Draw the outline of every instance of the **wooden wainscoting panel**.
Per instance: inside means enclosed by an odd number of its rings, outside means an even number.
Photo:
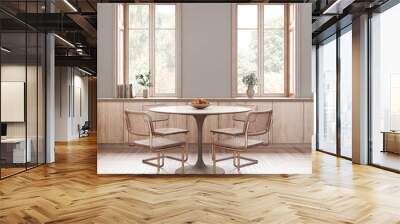
[[[98,102],[98,140],[97,138],[98,143],[124,143],[124,121],[123,102]]]
[[[189,133],[188,139],[189,143],[195,143],[197,140],[197,127],[196,122],[193,116],[188,115],[186,118],[187,125],[186,125],[190,132]]]
[[[211,130],[213,129],[217,129],[218,127],[218,115],[210,115],[212,116],[207,116],[204,123],[203,130],[203,143],[211,143],[212,141]],[[215,106],[215,103],[214,104]]]
[[[234,126],[233,117],[233,115],[229,114],[226,114],[222,115],[218,115],[218,128],[229,128]],[[226,106],[233,106],[237,103],[227,102],[222,102],[217,105]]]
[[[313,102],[304,102],[304,135],[303,142],[306,143],[310,143],[312,142],[312,138],[314,125],[313,119],[314,121],[314,113]]]
[[[304,121],[303,112],[303,102],[274,102],[273,105],[273,143],[303,143],[303,125]]]

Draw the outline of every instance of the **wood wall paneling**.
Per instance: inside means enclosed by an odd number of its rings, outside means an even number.
[[[98,128],[97,139],[98,143],[124,143],[124,130],[127,128],[124,128],[124,122],[123,103],[119,102],[102,102],[98,104]]]
[[[303,142],[303,125],[304,121],[303,112],[303,102],[273,102],[273,121],[272,125],[273,129],[273,143],[299,143]]]
[[[168,127],[173,128],[178,128],[187,129],[187,116],[183,115],[176,115],[170,114],[172,115],[169,115]],[[179,102],[177,103],[162,103],[162,105],[171,106],[181,105],[185,105],[187,103]],[[171,136],[172,139],[179,140],[187,140],[182,138],[184,137],[182,134],[180,135]]]
[[[286,102],[240,102],[213,102],[214,105],[257,105],[257,110],[273,110],[273,121],[270,133],[270,140],[274,143],[310,143],[313,132],[313,102],[304,102],[300,101]],[[143,107],[146,105],[160,104],[167,105],[185,105],[187,102],[163,102],[157,103],[153,101],[149,101],[143,102],[103,101],[98,103],[98,139],[99,143],[128,143],[134,140],[135,136],[128,135],[124,115],[124,110],[130,110],[143,111]],[[220,115],[218,116],[208,116],[205,121],[203,129],[203,143],[211,143],[211,138],[210,129],[233,127],[232,115]],[[197,140],[197,126],[193,116],[175,115],[170,115],[169,127],[187,128],[190,132],[188,137],[189,143],[195,143]],[[258,137],[267,142],[267,135]],[[181,136],[176,137],[181,139]]]
[[[304,135],[303,142],[306,143],[311,143],[312,141],[313,130],[314,124],[314,114],[313,103],[311,102],[304,102]]]

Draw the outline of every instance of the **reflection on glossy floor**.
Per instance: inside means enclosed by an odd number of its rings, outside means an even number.
[[[8,167],[6,168],[1,168],[1,177],[3,178],[20,172],[25,171],[25,167]]]
[[[11,164],[5,165],[5,166],[1,168],[0,172],[1,174],[1,178],[5,178],[9,176],[14,175],[21,172],[25,171],[26,169],[30,169],[36,167],[37,165],[38,164],[30,163],[25,164],[27,165],[23,164]]]
[[[386,167],[400,171],[400,155],[398,154],[393,153],[389,152],[383,152],[376,150],[373,155],[373,163],[378,165]]]
[[[225,170],[225,174],[310,174],[312,170],[311,159],[311,150],[309,144],[274,144],[276,145],[262,146],[257,148],[251,149],[247,152],[242,153],[242,156],[259,160],[258,164],[241,168],[240,173],[233,165],[233,160],[228,160],[222,161],[216,164]],[[157,174],[157,168],[142,163],[142,159],[153,157],[157,154],[152,153],[147,150],[120,144],[106,144],[98,147],[98,174]],[[181,167],[181,162],[167,159],[166,158],[164,167],[160,170],[159,174],[174,174],[176,169]],[[189,155],[189,159],[186,165],[191,165],[195,164],[197,157],[196,145],[191,145]],[[212,165],[211,156],[209,152],[210,145],[205,145],[203,151],[203,157],[206,164]],[[222,158],[232,156],[232,154],[218,149],[217,158]],[[166,154],[179,158],[180,154],[176,152]]]
[[[107,175],[96,175],[96,139],[85,138],[80,141],[57,146],[56,163],[39,167],[24,173],[0,181],[0,223],[174,223],[330,223],[399,223],[400,215],[400,175],[369,166],[352,165],[350,161],[313,151],[313,175],[273,175],[259,176],[249,175],[214,177],[195,176],[183,177],[159,176]]]

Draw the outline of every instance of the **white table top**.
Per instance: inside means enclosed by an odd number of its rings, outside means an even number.
[[[186,105],[184,106],[163,106],[150,108],[149,110],[153,112],[171,114],[193,115],[208,115],[227,114],[240,113],[247,112],[251,111],[251,108],[244,107],[240,106],[224,106],[210,105],[209,107],[202,109],[198,109],[191,107],[193,106]]]

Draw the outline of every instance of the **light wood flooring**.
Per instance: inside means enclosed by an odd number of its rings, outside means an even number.
[[[93,137],[81,141],[57,146],[57,163],[40,167],[0,181],[0,223],[152,223],[308,223],[370,223],[377,224],[400,223],[400,175],[369,166],[352,165],[350,161],[313,151],[313,175],[277,175],[255,176],[247,175],[223,177],[203,176],[178,177],[164,176],[102,175],[96,175],[96,142]]]
[[[312,170],[311,155],[311,151],[310,144],[274,144],[270,145],[253,148],[241,154],[242,156],[259,160],[257,164],[241,168],[239,172],[233,165],[233,160],[226,160],[217,163],[217,166],[225,170],[225,174],[311,174]],[[125,144],[100,144],[98,147],[98,152],[97,156],[98,160],[97,167],[98,174],[175,174],[175,170],[181,167],[181,162],[169,159],[165,159],[165,165],[158,173],[156,167],[150,166],[141,162],[144,159],[153,157],[157,155],[146,149],[138,147],[129,146]],[[195,164],[197,159],[197,149],[195,143],[190,146],[188,161],[184,164],[186,166]],[[203,150],[203,159],[206,164],[212,165],[210,150],[211,145],[204,143]],[[219,149],[217,152],[217,158],[224,158],[232,156],[232,153]],[[176,158],[180,158],[180,153],[176,150],[172,150],[165,154]]]
[[[373,163],[378,165],[386,167],[397,170],[400,170],[400,154],[393,153],[389,152],[383,152],[376,150],[373,155]]]

